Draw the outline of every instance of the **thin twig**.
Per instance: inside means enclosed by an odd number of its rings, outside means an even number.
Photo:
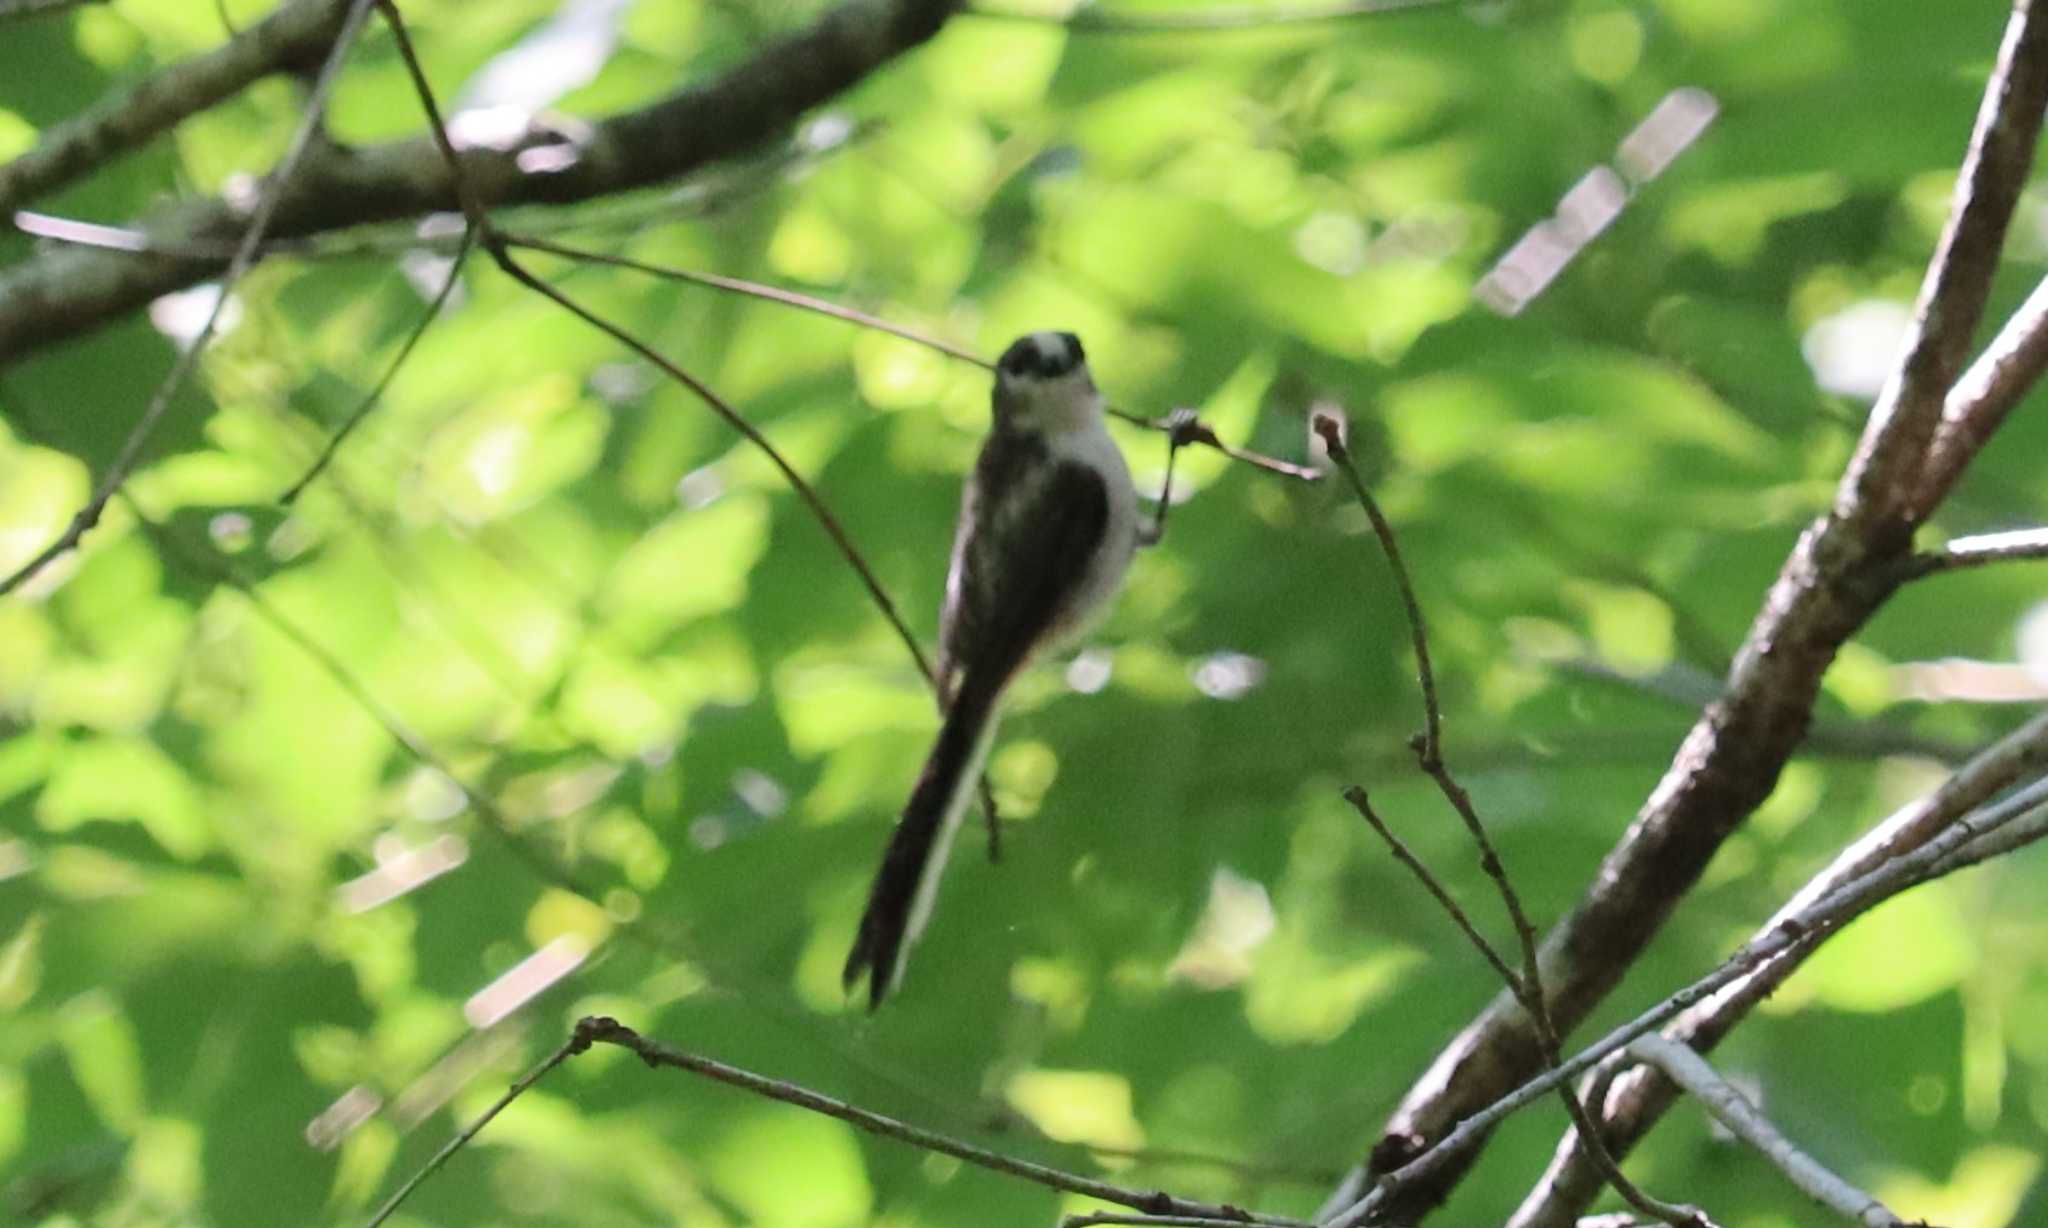
[[[1945,405],[1982,314],[2010,219],[2028,177],[2048,101],[2048,14],[2037,13],[2027,0],[2015,2],[1996,63],[1979,108],[1966,157],[1955,184],[1950,215],[1923,282],[1914,319],[1897,368],[1881,393],[1837,500],[1837,515],[1892,533],[1929,509],[1920,496],[1931,445],[1941,424]]]
[[[221,279],[212,306],[198,332],[185,343],[172,366],[86,503],[56,540],[0,583],[0,597],[16,589],[61,555],[78,546],[85,533],[97,525],[108,501],[128,478],[160,420],[197,365],[239,280],[255,261],[263,237],[295,169],[319,130],[328,95],[361,29],[372,0],[355,0],[308,96],[301,120],[285,153],[256,206],[236,252]]]
[[[1366,790],[1354,784],[1344,790],[1343,795],[1388,846],[1392,856],[1408,868],[1451,917],[1453,921],[1506,985],[1519,997],[1524,993],[1522,978],[1509,966],[1490,941],[1479,932],[1463,909],[1411,850],[1388,826],[1372,807]]]
[[[1364,791],[1353,786],[1345,795],[1421,880],[1491,963],[1530,1018],[1547,1066],[1555,1069],[1562,1060],[1561,1037],[1550,1012],[1540,969],[1536,932],[1467,791],[1452,775],[1441,753],[1441,715],[1421,610],[1392,528],[1361,479],[1347,449],[1343,425],[1334,413],[1320,412],[1311,420],[1332,461],[1344,474],[1371,523],[1396,580],[1410,624],[1425,709],[1425,731],[1413,745],[1419,765],[1458,814],[1478,848],[1483,869],[1495,885],[1515,931],[1522,961],[1521,975],[1514,974],[1441,886],[1370,809]],[[1560,1081],[1555,1089],[1587,1142],[1588,1151],[1617,1192],[1635,1208],[1676,1228],[1712,1228],[1710,1219],[1696,1207],[1665,1202],[1638,1188],[1605,1150],[1597,1129],[1568,1082]]]
[[[376,0],[395,40],[431,129],[433,139],[451,175],[470,233],[474,233],[503,272],[618,340],[682,384],[765,455],[804,502],[866,587],[870,596],[898,636],[930,688],[943,702],[944,684],[874,572],[821,496],[765,436],[712,390],[627,331],[594,314],[527,271],[511,257],[512,240],[492,224],[450,140],[435,95],[416,54],[401,14],[392,0]],[[1001,859],[1001,818],[989,779],[984,774],[978,782],[978,795],[986,820],[987,846],[992,863]],[[813,299],[803,305],[821,309],[832,306]],[[572,257],[583,255],[573,249],[560,249]],[[551,244],[537,250],[558,250]]]
[[[1087,7],[1066,15],[979,5],[966,10],[967,15],[996,20],[1055,24],[1081,34],[1215,33],[1334,21],[1464,4],[1466,0],[1347,0],[1343,2],[1291,7],[1223,6],[1176,12],[1165,11],[1124,14]]]
[[[1243,1228],[1244,1220],[1182,1215],[1151,1215],[1140,1213],[1101,1212],[1065,1215],[1059,1222],[1059,1228],[1087,1228],[1094,1225],[1134,1225],[1149,1228]]]
[[[506,246],[544,252],[570,259],[627,269],[653,276],[769,301],[883,332],[992,372],[994,363],[969,349],[875,315],[812,296],[748,280],[658,264],[540,238],[528,233],[498,232]],[[1238,448],[1223,441],[1204,422],[1187,422],[1178,413],[1162,418],[1151,418],[1111,408],[1107,412],[1114,418],[1179,439],[1178,447],[1196,443],[1221,452],[1229,458],[1286,477],[1313,482],[1323,477],[1318,470]]]
[[[1653,1033],[1637,1039],[1625,1050],[1631,1058],[1649,1063],[1686,1090],[1726,1128],[1778,1167],[1793,1184],[1821,1205],[1868,1228],[1905,1228],[1905,1222],[1870,1194],[1857,1189],[1796,1146],[1737,1089],[1720,1076],[1705,1059],[1688,1046]]]
[[[366,1224],[365,1228],[379,1228],[422,1183],[441,1168],[459,1150],[465,1146],[506,1107],[564,1061],[587,1050],[590,1043],[579,1031],[527,1074],[512,1084],[504,1094],[473,1122],[452,1138],[424,1166],[405,1182]]]
[[[1951,540],[1936,550],[1910,556],[1902,568],[1905,580],[1917,579],[1940,573],[1967,569],[2000,562],[2048,559],[2048,527],[1976,535]]]
[[[649,275],[773,302],[884,332],[991,371],[994,364],[965,348],[885,319],[819,298],[747,280],[645,262],[636,259],[555,242],[530,235],[505,232],[500,235],[508,246],[545,252],[578,261],[628,269]]]
[[[1422,612],[1391,527],[1353,465],[1344,437],[1344,425],[1336,414],[1322,410],[1312,418],[1312,427],[1324,443],[1332,461],[1345,476],[1372,526],[1387,559],[1404,606],[1416,658],[1424,708],[1425,726],[1420,754],[1425,766],[1441,762],[1441,715]]]
[[[463,266],[475,240],[477,228],[466,223],[443,283],[407,335],[382,375],[329,439],[304,473],[277,498],[279,503],[288,507],[326,469],[347,439],[381,401],[382,397],[429,327],[439,316],[459,282]]]
[[[859,1129],[1052,1188],[1091,1197],[1157,1215],[1183,1215],[1238,1224],[1268,1225],[1277,1228],[1308,1228],[1304,1221],[1178,1198],[1161,1191],[1144,1191],[1110,1184],[998,1153],[873,1112],[795,1085],[672,1048],[646,1038],[610,1017],[586,1017],[577,1024],[576,1037],[586,1043],[612,1044],[631,1050],[649,1065],[683,1070],[839,1120]]]

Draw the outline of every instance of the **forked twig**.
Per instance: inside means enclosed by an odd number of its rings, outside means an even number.
[[[1344,475],[1373,528],[1396,581],[1409,622],[1425,711],[1425,730],[1411,745],[1422,771],[1431,778],[1462,821],[1479,850],[1482,868],[1496,887],[1516,933],[1523,966],[1518,975],[1480,933],[1452,897],[1371,808],[1364,790],[1354,786],[1344,795],[1447,912],[1488,961],[1529,1016],[1547,1065],[1556,1070],[1563,1060],[1560,1037],[1549,1008],[1541,976],[1536,934],[1467,790],[1452,776],[1442,756],[1440,708],[1421,609],[1391,526],[1351,462],[1342,422],[1332,412],[1318,412],[1311,421],[1331,460]],[[1713,1228],[1711,1220],[1699,1208],[1662,1201],[1635,1186],[1605,1149],[1596,1126],[1568,1082],[1561,1081],[1554,1087],[1604,1176],[1625,1200],[1642,1212],[1677,1228]]]

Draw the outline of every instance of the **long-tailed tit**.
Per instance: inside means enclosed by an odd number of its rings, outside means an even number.
[[[1095,623],[1121,584],[1141,535],[1136,498],[1124,458],[1105,429],[1104,402],[1090,376],[1079,339],[1069,332],[1038,332],[1014,341],[998,361],[993,396],[993,424],[964,492],[946,584],[938,672],[944,715],[942,728],[888,845],[842,976],[848,988],[867,972],[871,1009],[898,986],[910,947],[929,919],[943,867],[994,737],[1001,700],[1008,685],[1031,660],[1074,641]]]

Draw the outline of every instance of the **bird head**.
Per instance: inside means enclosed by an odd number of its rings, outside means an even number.
[[[993,403],[998,422],[1015,427],[1044,430],[1088,425],[1101,415],[1102,401],[1089,372],[1080,339],[1071,332],[1044,331],[1027,334],[1009,345],[997,363]]]

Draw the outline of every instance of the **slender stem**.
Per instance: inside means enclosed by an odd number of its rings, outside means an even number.
[[[1143,1191],[1103,1182],[978,1147],[960,1140],[887,1117],[793,1084],[671,1048],[647,1038],[609,1017],[586,1017],[578,1023],[576,1036],[581,1042],[611,1044],[631,1050],[649,1065],[683,1070],[839,1120],[862,1130],[1049,1187],[1100,1199],[1154,1215],[1194,1217],[1240,1225],[1267,1225],[1276,1228],[1309,1228],[1304,1221],[1178,1198],[1159,1190]]]
[[[473,246],[478,231],[474,225],[465,224],[461,239],[451,260],[446,279],[408,333],[382,375],[330,438],[301,477],[277,497],[279,503],[288,506],[329,466],[341,447],[381,401],[383,396],[431,324],[438,318],[459,282],[463,266]]]
[[[590,1042],[579,1033],[574,1035],[546,1059],[517,1081],[477,1119],[449,1140],[426,1164],[404,1183],[367,1223],[365,1228],[379,1228],[413,1193],[426,1179],[443,1167],[452,1156],[477,1136],[483,1128],[516,1099],[564,1061],[588,1049]]]

